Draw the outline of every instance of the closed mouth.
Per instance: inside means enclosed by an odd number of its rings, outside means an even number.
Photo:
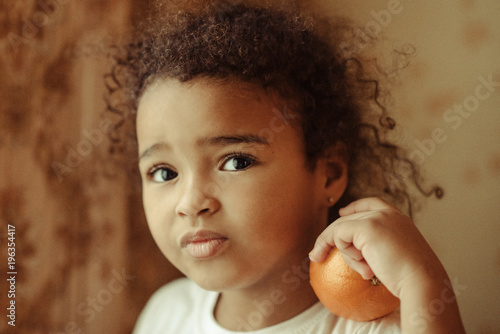
[[[199,230],[186,233],[181,240],[181,248],[187,252],[190,256],[196,259],[207,259],[212,257],[222,250],[227,243],[228,238],[219,233],[213,231],[205,230]]]

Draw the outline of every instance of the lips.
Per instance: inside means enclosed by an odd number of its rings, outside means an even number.
[[[226,247],[228,238],[219,233],[213,231],[207,230],[200,230],[186,233],[181,239],[181,248],[188,253],[187,254],[196,259],[207,259],[212,257],[216,255]]]

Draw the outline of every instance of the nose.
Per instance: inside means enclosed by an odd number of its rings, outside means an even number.
[[[216,184],[211,182],[205,183],[200,180],[196,180],[185,180],[186,184],[184,185],[176,207],[176,214],[180,216],[195,217],[212,214],[218,211],[220,207],[220,203],[218,199],[215,198]]]

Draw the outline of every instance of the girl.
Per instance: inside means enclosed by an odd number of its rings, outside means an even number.
[[[402,158],[396,146],[380,141],[379,134],[395,125],[381,106],[377,81],[367,80],[359,59],[343,57],[342,49],[349,26],[341,21],[334,23],[299,15],[286,10],[217,3],[196,11],[157,18],[119,60],[118,65],[137,114],[136,119],[139,164],[143,185],[143,202],[149,227],[161,251],[186,277],[165,286],[153,296],[138,320],[135,333],[231,333],[239,331],[265,333],[463,333],[456,300],[443,266],[409,218],[394,208],[410,198],[401,171],[416,180],[416,174],[408,160]],[[318,301],[308,282],[308,260],[321,262],[332,247],[338,247],[349,265],[366,279],[376,275],[401,302],[401,311],[371,322],[361,323],[337,317],[326,310]],[[446,305],[440,314],[428,314],[429,304],[440,299]],[[381,120],[379,125],[370,124],[375,116]]]

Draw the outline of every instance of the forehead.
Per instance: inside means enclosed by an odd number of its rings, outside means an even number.
[[[196,107],[219,108],[231,105],[235,108],[246,106],[249,111],[257,105],[272,107],[279,99],[274,98],[258,86],[236,80],[220,81],[215,79],[205,78],[198,78],[185,82],[178,81],[180,80],[167,78],[168,79],[157,79],[148,85],[139,101],[138,111],[153,111],[162,108],[167,108],[173,111],[188,107],[192,108]]]
[[[239,82],[212,82],[206,79],[195,79],[185,83],[180,82],[174,79],[164,79],[153,82],[145,91],[139,102],[137,121],[137,134],[140,147],[146,142],[173,139],[179,139],[186,140],[195,135],[202,136],[215,136],[228,131],[235,133],[265,133],[269,134],[269,130],[276,132],[278,125],[281,132],[287,121],[281,110],[285,107],[285,103],[271,94],[267,94],[261,87]]]

